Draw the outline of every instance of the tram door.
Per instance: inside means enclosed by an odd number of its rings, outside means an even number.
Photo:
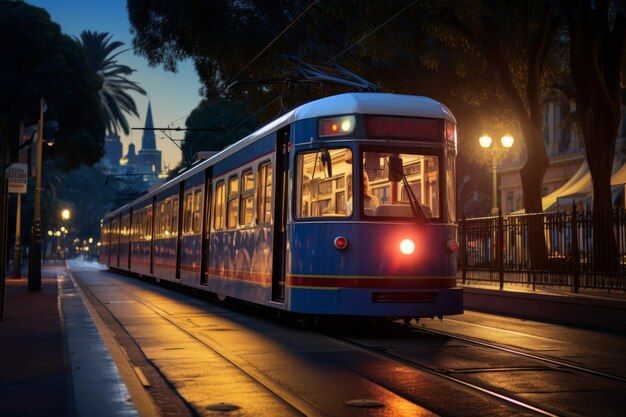
[[[273,245],[272,282],[272,300],[277,301],[282,301],[285,297],[285,266],[287,210],[288,200],[289,147],[289,126],[277,132],[277,139],[275,171],[275,187]]]

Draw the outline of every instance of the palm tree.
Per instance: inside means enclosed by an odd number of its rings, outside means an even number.
[[[129,127],[125,114],[130,114],[139,117],[134,99],[130,96],[129,91],[134,91],[146,96],[146,91],[140,87],[137,82],[127,79],[135,70],[125,65],[118,64],[115,58],[129,49],[114,52],[125,43],[117,41],[110,42],[112,35],[106,32],[92,32],[87,30],[80,33],[80,41],[86,53],[89,62],[93,70],[102,77],[103,83],[100,94],[103,116],[107,135],[112,133],[117,134],[120,128],[125,134],[129,134]]]

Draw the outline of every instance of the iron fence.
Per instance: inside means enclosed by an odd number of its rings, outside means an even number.
[[[580,212],[575,208],[570,212],[557,212],[462,219],[459,225],[459,244],[458,269],[464,283],[474,281],[498,281],[501,289],[506,282],[533,285],[568,287],[575,293],[581,288],[587,288],[625,291],[626,287],[626,212],[621,208],[605,213],[588,211]]]

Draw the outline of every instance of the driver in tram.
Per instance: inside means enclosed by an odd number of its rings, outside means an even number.
[[[364,209],[368,212],[372,213],[380,204],[379,200],[371,191],[369,184],[369,178],[367,173],[363,170],[362,183],[362,194],[364,205]],[[353,200],[351,195],[347,203],[346,211],[348,216],[352,214],[353,208]]]

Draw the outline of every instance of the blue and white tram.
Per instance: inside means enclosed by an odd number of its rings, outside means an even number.
[[[456,131],[454,115],[440,103],[425,97],[375,93],[348,93],[317,100],[293,109],[257,131],[127,205],[107,214],[102,223],[101,262],[111,268],[174,283],[299,314],[415,318],[461,314],[463,310],[462,289],[456,286],[456,217],[455,182]]]

